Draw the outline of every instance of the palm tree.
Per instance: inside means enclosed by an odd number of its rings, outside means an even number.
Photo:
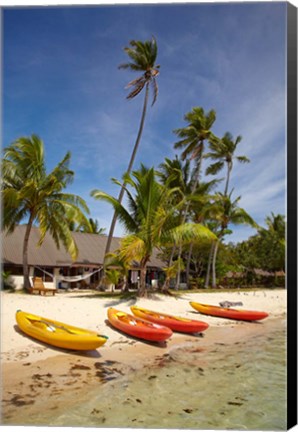
[[[220,243],[226,234],[230,233],[228,226],[231,224],[239,225],[240,224],[246,224],[256,228],[259,226],[256,223],[246,211],[242,208],[238,207],[238,204],[241,198],[239,195],[233,202],[231,196],[233,191],[227,196],[221,193],[216,194],[213,202],[209,204],[209,209],[206,209],[206,212],[208,212],[210,217],[216,221],[219,227],[219,231],[217,233],[217,239],[214,244],[214,249],[212,263],[212,287],[215,288],[216,286],[216,263],[217,255]]]
[[[188,122],[187,126],[183,128],[175,129],[174,133],[181,139],[174,144],[174,148],[184,149],[181,155],[182,160],[189,159],[194,161],[194,168],[192,174],[191,185],[191,194],[194,195],[199,183],[199,179],[201,172],[201,168],[205,147],[205,141],[213,141],[217,139],[215,135],[212,133],[211,129],[216,119],[216,113],[214,109],[205,114],[203,107],[194,107],[191,111],[184,116],[184,120]],[[189,210],[189,203],[187,203],[185,211],[185,221]],[[178,273],[177,286],[180,284],[180,273]],[[179,251],[179,258],[181,255],[182,249],[180,244]],[[191,252],[190,250],[189,257]]]
[[[192,191],[194,191],[198,185],[205,145],[206,140],[210,141],[216,139],[215,135],[210,131],[216,119],[216,111],[210,110],[206,115],[202,107],[196,107],[184,116],[184,120],[189,123],[186,127],[174,130],[174,133],[181,139],[173,145],[175,149],[184,149],[181,155],[182,160],[189,158],[195,162],[194,172],[192,176],[193,180],[192,185]]]
[[[161,180],[162,184],[166,185],[166,184],[170,187],[178,189],[175,195],[173,197],[174,205],[177,205],[183,199],[185,200],[191,191],[190,166],[190,160],[183,161],[176,155],[174,159],[165,158],[164,162],[159,165],[159,170],[157,173]],[[182,224],[184,218],[185,208],[181,208],[179,211],[179,215]],[[172,253],[169,262],[170,267],[176,247],[174,244]]]
[[[158,173],[163,184],[167,184],[171,187],[177,187],[177,192],[173,198],[176,205],[183,199],[185,200],[185,205],[179,211],[179,216],[181,224],[185,222],[187,217],[188,205],[186,199],[187,196],[191,194],[191,189],[190,162],[187,158],[184,162],[176,155],[174,159],[165,158],[165,160],[159,167],[160,171]],[[178,258],[174,267],[176,270],[176,289],[178,289],[180,284],[181,271],[184,271],[184,264],[180,269],[180,265],[182,262],[182,245],[179,245],[178,250]],[[169,268],[173,268],[173,260],[176,249],[176,244],[174,244],[172,250],[169,260]]]
[[[171,245],[176,241],[180,242],[193,240],[196,238],[214,238],[214,235],[206,228],[198,224],[183,223],[183,225],[177,215],[180,206],[185,204],[173,205],[173,195],[177,193],[177,188],[171,188],[166,184],[164,185],[157,181],[157,177],[154,168],[148,169],[142,165],[140,170],[134,171],[132,175],[124,174],[124,184],[130,187],[134,192],[134,196],[125,185],[125,189],[128,200],[128,210],[115,198],[99,190],[94,190],[90,193],[94,198],[106,201],[112,205],[119,219],[123,223],[128,235],[122,239],[119,251],[119,255],[123,260],[131,265],[133,262],[138,261],[140,268],[140,277],[139,296],[146,296],[146,291],[145,278],[147,265],[153,252],[154,248],[160,248],[165,245]],[[119,186],[123,186],[121,182],[114,180]]]
[[[223,169],[225,163],[227,166],[227,171],[226,182],[225,186],[224,195],[227,196],[231,172],[233,167],[233,158],[242,163],[247,163],[251,161],[245,156],[235,156],[234,154],[238,145],[241,141],[242,137],[238,135],[234,142],[232,135],[228,132],[220,139],[216,139],[211,141],[209,145],[211,151],[209,153],[205,154],[205,158],[210,158],[219,161],[212,164],[207,168],[206,172],[207,176],[209,174],[215,175]]]
[[[74,260],[77,256],[78,250],[72,236],[69,224],[70,220],[82,224],[89,223],[83,212],[88,213],[88,208],[84,200],[76,195],[61,192],[73,180],[74,174],[69,168],[70,156],[69,152],[48,175],[46,171],[43,142],[38,136],[33,135],[29,137],[21,137],[4,150],[4,157],[2,161],[2,186],[1,190],[3,206],[3,228],[12,233],[16,226],[28,216],[28,220],[23,245],[23,257],[24,289],[30,288],[28,260],[28,246],[31,229],[34,223],[38,223],[41,235],[38,245],[42,244],[48,230],[59,249],[61,241]]]
[[[209,203],[212,198],[210,194],[211,192],[222,179],[216,179],[209,182],[200,182],[197,188],[194,192],[189,198],[191,216],[193,221],[197,223],[205,224],[208,217],[208,207]],[[190,280],[190,267],[192,255],[193,243],[191,243],[189,249],[187,258],[186,271],[186,281],[189,286]],[[211,249],[213,244],[215,240],[211,244]]]
[[[158,94],[158,87],[156,78],[159,73],[160,66],[155,64],[157,56],[157,46],[156,39],[152,37],[151,41],[146,41],[144,42],[132,40],[130,43],[130,47],[125,47],[124,50],[131,60],[130,62],[119,65],[119,69],[127,69],[138,72],[142,72],[141,76],[133,80],[127,84],[126,88],[132,88],[131,92],[128,94],[127,99],[132,99],[138,95],[143,89],[145,86],[145,94],[142,114],[137,137],[126,173],[130,174],[139,145],[141,139],[147,108],[149,96],[149,90],[150,84],[153,88],[153,99],[152,106],[155,102]],[[112,239],[117,219],[117,215],[115,211],[113,217],[111,224],[106,246],[105,254],[109,253]],[[119,203],[121,203],[124,195],[125,188],[125,184],[123,184],[118,198]]]
[[[215,137],[210,140],[209,145],[211,151],[203,156],[206,158],[210,158],[217,161],[209,166],[206,170],[206,174],[216,175],[222,170],[225,164],[227,165],[227,173],[225,187],[224,192],[224,196],[228,196],[228,191],[231,173],[233,166],[233,160],[235,159],[242,163],[247,163],[251,161],[245,156],[234,156],[234,154],[238,145],[241,141],[242,137],[238,135],[234,142],[231,133],[227,132],[221,139]],[[212,243],[211,245],[208,262],[205,285],[206,289],[209,285],[210,274],[211,264],[215,248],[215,243]]]
[[[272,211],[271,215],[266,217],[265,220],[267,226],[270,233],[271,232],[276,233],[279,238],[284,242],[285,238],[286,225],[285,222],[285,216],[280,214],[275,215]],[[262,232],[262,229],[259,231]]]
[[[160,177],[163,184],[169,182],[170,177],[170,186],[179,188],[178,200],[182,199],[181,198],[181,192],[184,196],[190,193],[189,184],[190,186],[190,161],[188,160],[183,161],[176,155],[174,159],[165,158],[165,161],[159,165],[159,170],[157,174]]]

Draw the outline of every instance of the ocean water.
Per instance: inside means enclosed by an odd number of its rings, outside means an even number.
[[[278,321],[263,328],[267,330],[254,337],[231,344],[217,343],[205,350],[195,343],[174,349],[156,359],[155,364],[124,375],[113,380],[109,380],[89,394],[85,402],[75,405],[63,414],[48,420],[48,426],[81,426],[100,427],[200,429],[270,430],[286,430],[286,335],[285,322]]]

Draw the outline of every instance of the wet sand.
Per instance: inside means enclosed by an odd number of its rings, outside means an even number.
[[[111,381],[144,368],[154,367],[168,361],[169,356],[177,350],[183,350],[187,348],[187,353],[203,353],[217,346],[232,346],[264,333],[270,321],[261,323],[244,323],[222,327],[211,327],[201,336],[187,336],[176,334],[164,345],[157,345],[141,342],[128,338],[112,347],[105,347],[97,351],[88,353],[67,352],[57,351],[56,356],[33,362],[22,360],[18,362],[7,362],[2,365],[2,386],[3,390],[2,415],[2,425],[44,425],[44,413],[38,421],[39,415],[46,410],[56,416],[61,415],[74,405],[86,402],[88,394],[98,390],[100,393],[100,387]],[[204,358],[200,366],[205,367]]]

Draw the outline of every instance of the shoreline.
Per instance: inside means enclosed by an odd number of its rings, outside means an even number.
[[[104,385],[116,379],[143,368],[150,368],[162,361],[173,352],[187,346],[197,352],[209,351],[215,345],[231,345],[266,332],[270,326],[286,322],[286,290],[265,290],[253,292],[186,294],[179,299],[157,296],[155,300],[149,299],[140,299],[138,304],[151,309],[204,321],[209,324],[209,328],[200,335],[173,334],[166,344],[160,345],[135,339],[120,333],[105,323],[107,303],[112,303],[115,307],[129,312],[130,300],[120,302],[113,299],[100,298],[90,294],[76,293],[59,294],[53,297],[35,296],[1,293],[2,317],[1,321],[2,337],[2,425],[25,425],[45,407],[56,416],[61,410],[61,400],[63,400],[63,408],[72,406],[86,399],[86,394],[99,385]],[[67,323],[74,323],[74,310],[78,309],[86,311],[78,326],[97,330],[110,337],[105,345],[92,352],[72,352],[48,346],[23,335],[16,327],[14,320],[14,311],[20,307],[20,301],[22,310],[38,313],[43,316],[55,318]],[[243,308],[269,311],[269,317],[263,321],[250,323],[205,316],[191,310],[188,301],[199,301],[214,304],[224,300],[243,302]],[[61,317],[56,315],[61,311]],[[84,319],[87,325],[83,325]]]

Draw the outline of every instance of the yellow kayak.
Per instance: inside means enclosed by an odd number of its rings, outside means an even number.
[[[54,346],[56,347],[74,350],[92,350],[98,348],[106,342],[108,338],[107,336],[100,335],[93,331],[88,330],[76,327],[60,322],[38,316],[19,310],[16,313],[16,320],[19,327],[24,333],[38,340]]]

